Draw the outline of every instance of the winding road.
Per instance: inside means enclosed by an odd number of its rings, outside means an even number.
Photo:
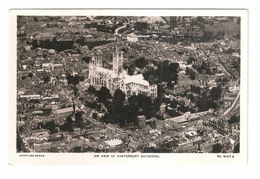
[[[223,116],[227,115],[229,112],[233,110],[239,100],[240,95],[240,91],[239,91],[236,98],[232,104],[223,114]]]

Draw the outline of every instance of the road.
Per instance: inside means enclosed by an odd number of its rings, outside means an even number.
[[[232,104],[223,114],[224,116],[228,114],[232,109],[233,111],[233,109],[236,105],[239,100],[240,95],[240,91],[239,91],[236,98]]]
[[[220,66],[225,72],[227,74],[230,76],[232,76],[225,68],[220,62],[219,64]]]
[[[117,35],[119,30],[125,28],[126,28],[130,21],[128,20],[130,19],[126,19],[129,21],[123,25],[124,26],[118,27],[119,28],[115,29],[115,33],[113,34]]]

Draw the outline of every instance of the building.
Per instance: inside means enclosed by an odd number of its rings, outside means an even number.
[[[132,33],[130,34],[128,34],[127,37],[127,41],[132,42],[137,42],[138,40],[138,36],[136,34]]]
[[[48,137],[50,133],[50,131],[46,129],[39,129],[32,131],[32,136],[38,137],[39,138],[44,137]]]
[[[34,152],[48,152],[51,147],[51,143],[50,143],[44,142],[46,143],[38,144],[35,143],[33,144]]]
[[[144,115],[141,115],[137,116],[137,124],[140,128],[144,128],[146,125],[146,117]]]
[[[122,144],[122,141],[119,139],[110,139],[112,140],[108,140],[104,142],[111,148],[115,147]]]
[[[94,86],[98,86],[99,87],[104,86],[111,90],[111,92],[113,92],[117,89],[121,90],[125,93],[127,97],[132,95],[145,94],[152,97],[157,97],[157,85],[150,85],[148,81],[144,79],[143,75],[142,74],[134,75],[128,75],[126,71],[123,68],[123,63],[124,59],[122,50],[119,54],[117,47],[115,53],[113,53],[113,68],[112,70],[108,69],[102,67],[102,58],[99,56],[93,56],[91,62],[90,60],[89,69],[89,76],[90,84]]]
[[[56,113],[59,115],[65,114],[69,114],[73,113],[74,110],[73,107],[69,107],[65,108],[62,108],[57,110]]]

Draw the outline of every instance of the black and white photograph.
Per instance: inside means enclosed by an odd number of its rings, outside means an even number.
[[[241,17],[236,15],[184,15],[129,15],[124,15],[81,15],[16,15],[16,60],[15,139],[16,153],[26,154],[33,153],[43,154],[60,153],[90,153],[99,154],[114,153],[127,155],[142,154],[147,153],[156,158],[161,154],[170,154],[191,153],[195,155],[208,154],[223,154],[219,157],[232,157],[241,152],[241,129],[247,126],[242,126],[241,109],[241,86],[241,61],[246,59],[241,59]]]

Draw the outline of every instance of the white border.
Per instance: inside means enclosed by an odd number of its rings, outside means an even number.
[[[42,164],[64,165],[89,164],[99,165],[116,164],[129,164],[134,165],[138,164],[153,165],[204,165],[208,164],[215,165],[239,165],[247,163],[247,74],[248,70],[247,66],[248,58],[247,50],[248,26],[248,10],[168,10],[170,9],[164,10],[129,10],[124,9],[118,10],[107,9],[103,10],[91,10],[86,10],[10,10],[9,13],[9,138],[8,143],[9,147],[9,151],[8,155],[9,159],[9,164],[13,165],[16,164],[31,164],[35,165]],[[232,154],[235,158],[217,158],[217,154],[182,154],[178,153],[166,154],[159,154],[161,158],[147,158],[143,159],[139,158],[94,158],[94,153],[82,153],[78,154],[72,153],[61,153],[57,154],[49,153],[44,153],[45,158],[32,157],[19,157],[20,153],[16,153],[16,125],[16,57],[16,15],[47,15],[58,16],[62,15],[71,16],[75,15],[79,16],[90,15],[102,15],[125,16],[241,16],[241,93],[240,97],[241,111],[241,125],[240,154]]]

